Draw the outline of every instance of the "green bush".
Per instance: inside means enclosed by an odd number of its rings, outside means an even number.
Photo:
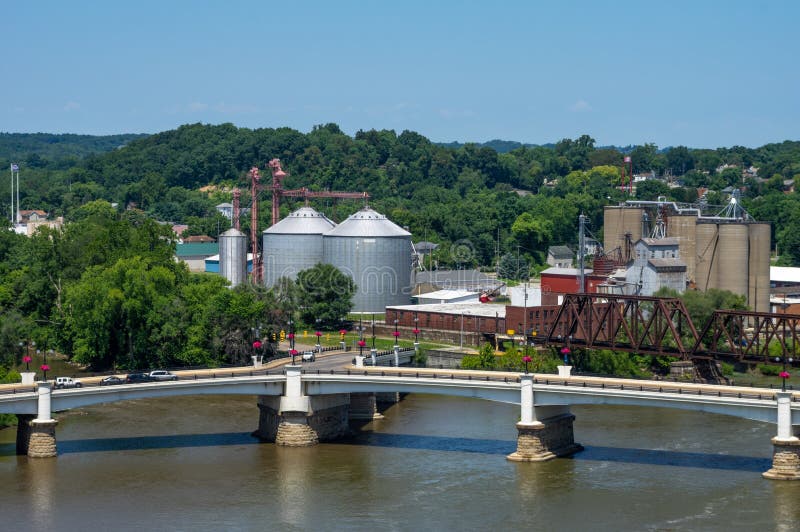
[[[762,364],[757,367],[760,373],[765,376],[778,376],[780,370],[780,366],[775,366]]]

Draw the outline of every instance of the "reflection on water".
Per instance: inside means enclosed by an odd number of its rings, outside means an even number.
[[[70,530],[87,528],[129,530],[317,529],[336,530],[451,530],[526,529],[659,530],[791,530],[800,519],[800,485],[765,481],[759,474],[770,467],[772,426],[713,415],[678,411],[598,406],[576,408],[575,436],[586,450],[572,458],[532,464],[508,462],[504,457],[515,449],[517,407],[468,399],[414,395],[386,410],[386,419],[367,424],[350,440],[307,448],[280,448],[249,436],[259,420],[255,397],[185,397],[101,405],[61,415],[57,432],[60,457],[33,461],[14,455],[14,430],[0,431],[0,476],[4,489],[4,523],[6,529]]]

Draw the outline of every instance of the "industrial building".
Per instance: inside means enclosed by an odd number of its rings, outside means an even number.
[[[713,288],[727,290],[745,296],[749,307],[758,312],[769,312],[769,287],[770,224],[754,221],[738,204],[735,195],[728,206],[717,214],[710,214],[695,206],[682,205],[665,201],[630,201],[618,206],[606,206],[604,212],[604,248],[607,253],[617,248],[626,263],[634,259],[634,245],[643,238],[671,238],[677,241],[681,261],[685,264],[687,286],[703,291]]]
[[[627,269],[626,286],[632,289],[623,293],[647,296],[651,296],[662,288],[669,288],[681,293],[686,289],[686,265],[679,257],[679,247],[678,240],[674,238],[655,239],[651,238],[642,238],[634,246],[635,256],[632,265]]]

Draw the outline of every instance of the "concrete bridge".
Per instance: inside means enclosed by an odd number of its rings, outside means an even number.
[[[257,437],[286,446],[306,446],[341,437],[349,431],[349,420],[360,419],[370,420],[378,416],[375,394],[420,393],[461,396],[520,405],[517,450],[507,458],[518,461],[542,461],[578,452],[583,448],[574,441],[571,405],[581,404],[661,407],[703,411],[777,424],[777,433],[773,440],[773,467],[763,475],[773,479],[800,479],[800,439],[796,436],[800,420],[800,394],[741,387],[582,377],[561,377],[550,375],[401,368],[358,367],[341,370],[306,370],[298,365],[276,370],[229,372],[224,375],[182,375],[178,381],[111,386],[86,386],[80,389],[52,390],[49,383],[41,383],[33,390],[0,395],[0,412],[18,414],[17,451],[32,457],[48,457],[57,455],[55,428],[58,422],[52,418],[52,412],[96,404],[135,399],[204,394],[257,395],[260,414]]]

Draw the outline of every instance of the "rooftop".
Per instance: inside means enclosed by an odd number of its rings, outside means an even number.
[[[800,268],[796,267],[786,267],[770,266],[770,282],[793,283],[800,283]]]
[[[431,312],[454,315],[477,316],[491,318],[505,318],[506,307],[504,305],[494,304],[470,303],[454,303],[450,304],[432,304],[412,305],[390,306],[386,307],[387,316],[391,311]]]
[[[567,246],[550,246],[548,249],[548,253],[557,259],[572,259],[574,255],[571,249]]]
[[[219,243],[194,243],[180,243],[176,245],[176,256],[180,258],[207,256],[213,255],[219,253]]]
[[[471,296],[478,297],[478,293],[473,291],[465,290],[440,290],[422,294],[412,295],[413,298],[433,299],[446,300],[458,299]]]
[[[263,232],[267,234],[322,234],[327,232],[336,227],[335,223],[329,219],[323,214],[310,207],[301,207],[290,214],[286,217],[264,231]]]
[[[575,276],[579,275],[579,270],[576,268],[570,268],[552,267],[546,269],[541,272],[542,275],[556,275]],[[584,268],[584,275],[588,275],[593,273],[593,270],[588,268]]]
[[[327,232],[325,236],[336,237],[406,237],[410,238],[411,234],[405,230],[388,220],[386,216],[379,213],[368,207],[365,207],[350,216],[344,221],[336,227]]]

